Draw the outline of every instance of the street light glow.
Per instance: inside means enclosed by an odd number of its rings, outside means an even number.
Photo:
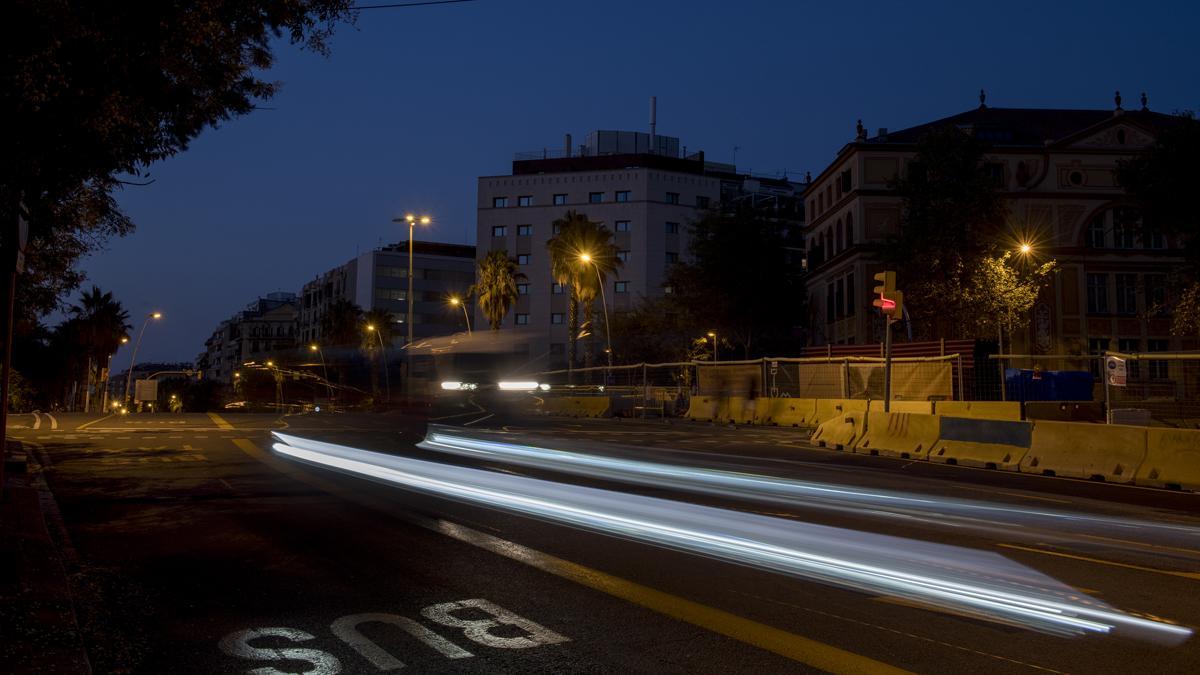
[[[1020,254],[1027,255],[1032,252],[1033,248],[1031,244],[1027,243],[1022,243],[1019,248]]]
[[[711,332],[711,331],[707,333],[707,336],[711,338],[715,338],[716,336],[715,332]]]
[[[154,312],[149,316],[154,319],[156,320],[161,319],[163,315],[162,314],[161,312]]]
[[[318,345],[314,344],[310,344],[310,351],[315,352],[317,352],[319,349]]]
[[[367,324],[365,328],[369,331],[375,331],[375,326],[372,324]]]
[[[126,344],[129,342],[129,338],[127,336],[123,336],[122,338],[121,336],[120,343],[122,344]]]
[[[587,263],[591,261],[591,257],[589,253],[584,253],[580,255],[580,260],[585,263]]]
[[[455,297],[451,297],[449,300],[450,304],[454,306],[459,306],[460,302],[459,298]]]

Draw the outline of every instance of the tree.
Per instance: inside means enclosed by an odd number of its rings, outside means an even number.
[[[1180,335],[1200,336],[1200,217],[1196,210],[1193,197],[1196,185],[1200,185],[1200,167],[1194,159],[1200,151],[1200,123],[1191,112],[1176,115],[1172,124],[1164,125],[1152,146],[1138,156],[1118,163],[1116,178],[1141,216],[1143,229],[1156,231],[1175,241],[1186,257],[1186,265],[1171,276],[1172,294],[1176,300],[1168,307],[1152,308],[1156,312],[1171,310],[1173,332]]]
[[[129,314],[114,298],[111,292],[102,292],[99,287],[92,285],[91,290],[82,294],[79,305],[70,306],[69,313],[77,322],[78,338],[87,366],[86,380],[89,391],[93,383],[106,379],[109,359],[124,340],[128,340],[128,334],[132,327],[128,322]]]
[[[594,302],[610,274],[615,273],[622,263],[617,256],[618,249],[612,242],[613,233],[602,224],[588,220],[587,215],[569,210],[564,217],[553,221],[557,234],[546,242],[550,258],[552,279],[569,290],[568,321],[568,369],[573,368],[577,360],[577,342],[582,333],[594,336]],[[580,320],[581,310],[585,318],[582,326]]]
[[[1009,332],[1029,324],[1031,316],[1031,311],[1041,292],[1050,282],[1057,266],[1055,261],[1047,261],[1039,265],[1020,261],[1012,262],[1012,252],[1007,251],[997,257],[986,255],[981,258],[974,272],[969,278],[963,292],[962,304],[969,309],[970,324],[965,327],[966,333],[981,336],[994,336],[998,331]]]
[[[363,311],[359,306],[345,299],[338,299],[330,304],[321,318],[321,331],[322,339],[327,345],[343,347],[358,343],[361,336],[361,326],[363,322]]]
[[[675,265],[669,272],[667,283],[673,293],[668,297],[697,322],[692,326],[702,335],[710,329],[741,348],[745,358],[788,351],[800,343],[795,328],[803,323],[804,299],[802,269],[797,258],[803,247],[799,229],[790,220],[777,218],[772,211],[743,204],[735,210],[710,212],[691,225],[691,263]]]
[[[509,257],[507,250],[492,250],[477,265],[476,283],[468,292],[477,298],[478,304],[493,331],[499,330],[507,313],[516,303],[518,296],[517,282],[526,278],[524,274],[519,272],[516,260]]]
[[[389,312],[379,309],[373,309],[363,313],[360,328],[360,349],[367,357],[370,364],[376,364],[378,357],[384,357],[383,368],[387,369],[386,353],[381,353],[381,346],[391,344],[392,334],[392,317]],[[378,366],[372,365],[369,370],[372,389],[372,393],[378,394]]]
[[[664,363],[711,359],[711,347],[705,335],[706,329],[687,308],[683,307],[670,295],[644,299],[631,311],[615,316],[613,324],[614,350],[628,363]]]
[[[918,140],[916,153],[905,175],[895,181],[893,187],[902,200],[902,212],[898,230],[887,242],[881,257],[886,266],[897,271],[897,284],[905,290],[905,301],[916,329],[924,337],[977,337],[963,331],[973,323],[971,303],[966,301],[966,294],[986,255],[996,256],[1002,248],[1007,208],[994,179],[986,172],[983,159],[986,146],[972,135],[952,126],[934,128]]]

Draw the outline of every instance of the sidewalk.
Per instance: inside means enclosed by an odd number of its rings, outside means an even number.
[[[50,535],[42,500],[53,501],[38,472],[41,468],[31,456],[27,470],[22,470],[19,461],[6,466],[6,482],[0,502],[0,671],[16,673],[38,672],[53,673],[91,673],[91,668],[83,648],[61,549]],[[26,454],[20,443],[9,440],[8,457],[18,460]]]

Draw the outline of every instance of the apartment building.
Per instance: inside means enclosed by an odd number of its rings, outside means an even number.
[[[245,361],[262,359],[271,354],[294,347],[297,342],[297,323],[299,312],[299,305],[296,293],[276,292],[259,298],[250,303],[242,310],[220,324],[205,342],[205,350],[196,360],[196,368],[204,372],[206,378],[232,384],[233,375]]]

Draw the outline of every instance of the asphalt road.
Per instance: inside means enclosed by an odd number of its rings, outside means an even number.
[[[471,406],[434,414],[478,434],[549,447],[559,443],[610,457],[636,457],[680,465],[715,467],[861,489],[913,493],[929,499],[927,510],[903,514],[887,508],[841,508],[826,501],[784,503],[626,484],[419,450],[426,421],[397,415],[313,414],[282,418],[254,415],[151,415],[101,418],[66,415],[12,418],[9,434],[35,446],[74,548],[79,612],[95,672],[243,672],[270,666],[281,672],[377,672],[403,664],[420,672],[880,672],[888,667],[919,672],[1200,672],[1200,649],[1195,638],[1173,648],[1111,635],[1065,638],[800,579],[391,487],[290,461],[271,452],[270,429],[366,449],[811,523],[995,552],[1127,612],[1200,627],[1200,549],[1153,526],[1200,527],[1200,496],[849,455],[807,447],[797,430],[729,428],[703,424],[531,418]],[[1038,522],[967,523],[938,517],[940,500],[975,500],[1032,515],[1052,509],[1091,518],[1062,529]],[[1145,531],[1106,532],[1106,518],[1144,521]]]

